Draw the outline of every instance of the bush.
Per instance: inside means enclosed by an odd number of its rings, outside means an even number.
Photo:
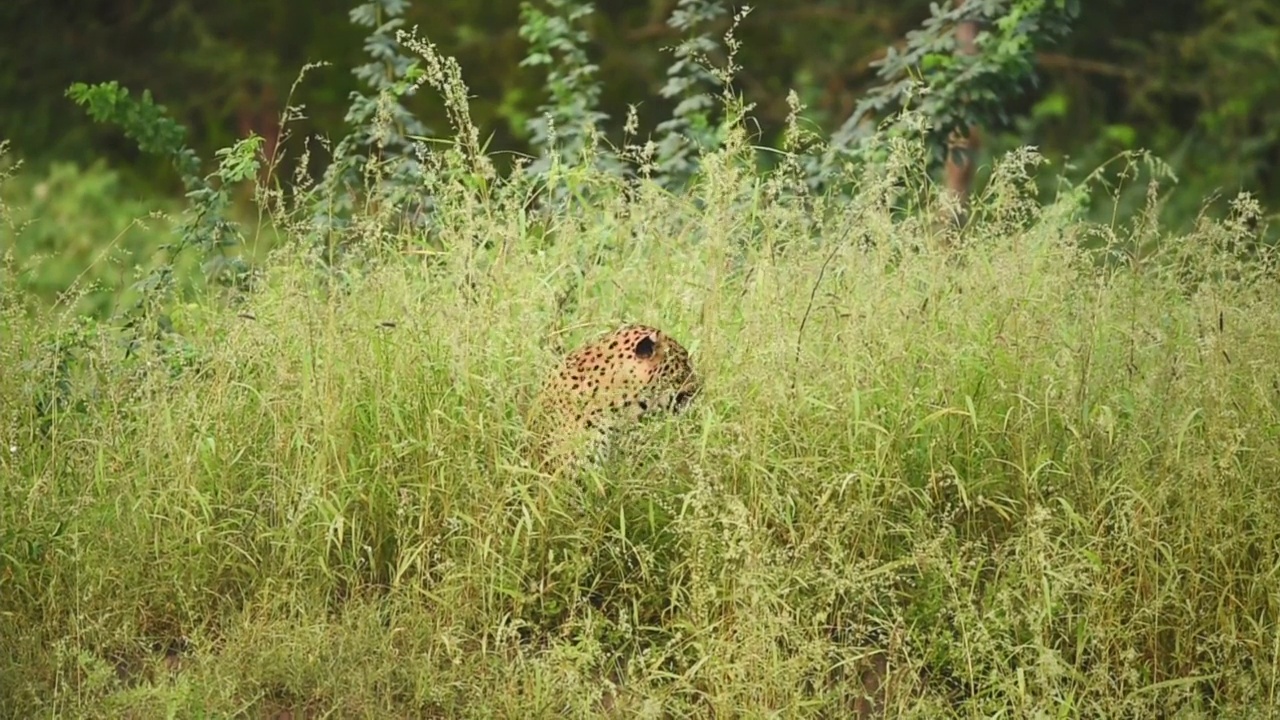
[[[119,295],[127,289],[137,266],[146,266],[163,243],[168,221],[163,213],[153,211],[154,204],[130,196],[116,172],[99,163],[83,168],[71,163],[53,163],[41,174],[23,173],[9,180],[0,190],[5,205],[11,208],[11,225],[0,227],[16,263],[14,280],[30,296],[48,305],[66,296],[65,310],[71,315],[85,314],[104,319],[109,317]]]

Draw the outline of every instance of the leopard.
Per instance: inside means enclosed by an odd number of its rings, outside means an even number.
[[[664,413],[681,414],[702,391],[703,381],[692,365],[689,351],[671,335],[651,325],[625,324],[570,351],[550,375],[533,403],[530,423],[535,436],[535,462],[543,472],[574,471],[601,464],[619,434],[646,419]]]

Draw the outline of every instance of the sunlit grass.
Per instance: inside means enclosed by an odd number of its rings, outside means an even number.
[[[798,197],[741,169],[735,145],[703,159],[706,176],[686,197],[644,186],[629,194],[587,174],[594,200],[533,218],[517,181],[487,197],[461,186],[441,199],[440,254],[377,251],[324,290],[305,243],[285,244],[267,261],[263,286],[234,307],[199,296],[170,310],[184,350],[127,360],[109,331],[27,311],[4,275],[0,347],[0,705],[16,717],[266,716],[286,709],[338,717],[721,716],[849,716],[877,657],[887,662],[880,698],[892,716],[1150,716],[1254,710],[1277,703],[1280,428],[1280,293],[1272,265],[1228,253],[1240,229],[1208,222],[1189,238],[1080,225],[1069,197],[1043,207],[1026,196],[1020,172],[1033,154],[1007,158],[960,244],[917,214],[895,210],[901,187],[925,187],[910,147],[898,145],[885,170],[863,176],[853,203]],[[597,472],[556,480],[533,472],[524,455],[523,409],[562,350],[627,320],[657,324],[689,346],[706,389],[687,414],[651,423]],[[1102,262],[1078,249],[1087,241],[1120,250],[1158,236],[1162,250],[1138,262]]]

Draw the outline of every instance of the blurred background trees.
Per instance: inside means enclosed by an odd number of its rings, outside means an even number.
[[[351,0],[227,0],[215,4],[190,0],[87,0],[77,3],[9,0],[0,6],[0,135],[29,166],[103,161],[138,191],[177,193],[181,182],[164,158],[145,157],[115,127],[96,125],[64,95],[70,83],[115,80],[137,93],[147,88],[189,131],[188,143],[204,158],[250,131],[264,135],[268,152],[275,139],[276,123],[302,67],[311,61],[330,64],[309,72],[291,100],[306,110],[293,135],[337,133],[360,81],[350,70],[369,59],[364,46],[368,29],[350,22]],[[1179,192],[1167,209],[1171,220],[1191,221],[1206,196],[1252,190],[1271,208],[1280,192],[1275,166],[1280,157],[1280,5],[1273,0],[1173,0],[1159,4],[1131,0],[1093,0],[1084,4],[1065,39],[1035,54],[1039,86],[1008,102],[1009,123],[984,128],[979,164],[1008,146],[1034,144],[1053,160],[1068,158],[1083,174],[1123,149],[1146,147],[1170,163],[1179,178]],[[760,127],[759,145],[778,145],[786,122],[788,91],[796,90],[808,116],[828,133],[838,128],[877,80],[873,63],[930,15],[925,0],[788,0],[758,3],[734,34],[741,42],[735,86],[751,104]],[[493,150],[529,151],[531,123],[546,100],[546,68],[522,63],[531,45],[521,34],[521,0],[437,0],[404,6],[405,24],[458,59],[473,94],[472,114]],[[679,99],[661,94],[681,33],[667,23],[677,0],[600,0],[582,21],[611,140],[618,141],[631,103],[645,129],[669,119]],[[447,132],[447,119],[436,95],[421,93],[403,101],[431,132]],[[732,11],[713,20],[712,37],[719,37],[732,21]]]

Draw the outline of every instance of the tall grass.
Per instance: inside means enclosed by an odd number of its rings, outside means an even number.
[[[351,261],[325,267],[305,212],[273,219],[286,235],[245,294],[197,296],[167,309],[180,346],[143,345],[125,361],[116,330],[29,308],[4,267],[0,306],[0,708],[10,717],[311,717],[850,716],[868,693],[890,717],[1265,715],[1280,703],[1280,374],[1280,293],[1273,258],[1237,254],[1248,228],[1207,219],[1187,237],[1164,233],[1150,214],[1105,228],[1079,222],[1079,192],[1041,205],[1028,180],[1039,159],[1028,149],[1001,160],[962,237],[933,225],[938,193],[922,173],[924,145],[886,139],[886,163],[846,171],[853,199],[810,195],[797,165],[765,177],[753,170],[740,122],[722,148],[702,154],[689,190],[674,194],[646,180],[623,183],[592,164],[550,164],[546,181],[521,174],[475,183],[466,152],[450,153],[434,187],[434,235],[353,223]],[[686,343],[707,385],[688,413],[651,423],[602,467],[567,479],[537,475],[526,460],[523,410],[562,350],[624,320],[657,324]],[[550,206],[530,201],[541,181],[571,188]]]

